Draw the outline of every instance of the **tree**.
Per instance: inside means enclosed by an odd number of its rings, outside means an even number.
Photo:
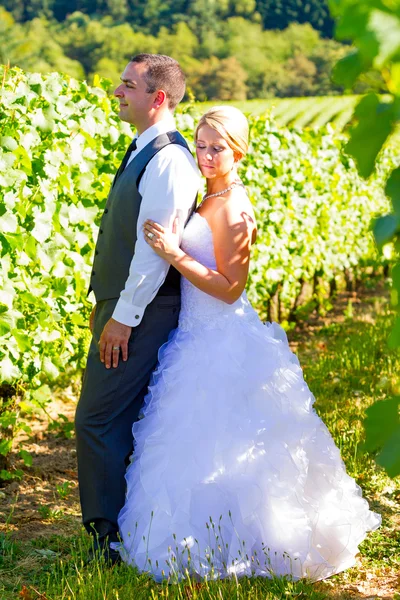
[[[203,101],[208,100],[246,100],[246,73],[235,57],[231,57],[220,60],[216,57],[211,58],[199,64],[197,70],[190,75],[188,83],[197,100]]]
[[[343,94],[344,90],[343,86],[332,81],[332,73],[335,65],[348,51],[346,46],[340,44],[334,40],[324,39],[312,50],[308,58],[314,63],[316,70],[314,81],[314,94],[317,95]]]
[[[310,96],[315,95],[315,78],[317,71],[315,64],[308,57],[298,52],[295,56],[287,61],[285,70],[288,74],[284,86],[277,90],[278,91],[277,95],[284,97],[289,96],[298,97],[305,96]]]
[[[85,74],[81,64],[77,61],[65,56],[63,49],[59,43],[49,35],[49,24],[45,19],[37,18],[24,24],[15,24],[12,15],[0,7],[0,31],[1,35],[0,48],[0,62],[4,64],[17,65],[23,69],[40,72],[57,71],[79,78],[83,78]]]
[[[12,14],[0,6],[0,64],[15,64],[15,59],[18,54],[18,49],[24,41],[23,29],[18,23],[16,25]]]
[[[247,75],[235,57],[229,57],[222,60],[218,69],[216,70],[215,75],[217,91],[214,99],[219,99],[224,101],[229,100],[245,100],[247,91],[246,84]]]
[[[107,10],[108,14],[116,21],[122,21],[127,19],[129,12],[128,4],[127,0],[106,0]]]
[[[180,22],[173,27],[170,31],[163,27],[161,28],[157,37],[160,52],[172,56],[181,63],[183,64],[188,57],[192,57],[196,54],[196,50],[198,45],[198,40],[186,23]]]
[[[115,87],[118,83],[121,75],[121,68],[119,64],[115,61],[109,58],[103,57],[98,61],[94,67],[94,71],[93,73],[98,75],[103,78],[110,79]]]
[[[18,22],[26,20],[25,5],[25,0],[2,0],[1,4],[3,9],[9,13],[11,13],[14,20]]]
[[[291,52],[282,32],[263,31],[260,23],[254,23],[240,17],[234,17],[227,20],[223,28],[222,39],[223,53],[218,56],[225,58],[231,56],[235,57],[247,74],[246,84],[249,98],[264,97],[275,95],[271,90],[275,87],[265,86],[265,80],[269,78],[271,72],[282,71],[282,63],[290,56]]]
[[[99,20],[93,20],[88,16],[81,13],[73,13],[64,23],[59,25],[58,38],[66,54],[83,65],[87,77],[95,73],[104,74],[98,70],[105,67],[104,76],[109,77],[111,73],[118,73],[118,78],[115,74],[112,79],[115,85],[123,69],[131,56],[139,52],[148,52],[153,53],[159,51],[159,42],[152,36],[141,33],[135,33],[128,23],[115,25],[110,17]]]
[[[331,37],[333,32],[333,20],[329,13],[328,0],[256,0],[256,7],[261,16],[265,29],[284,29],[294,22],[299,23],[309,23],[316,29],[320,31],[324,36]]]

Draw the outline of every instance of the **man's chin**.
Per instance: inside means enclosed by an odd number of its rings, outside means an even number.
[[[126,112],[126,107],[120,107],[119,110],[118,115],[121,120],[130,122],[129,121],[129,116],[127,110]]]

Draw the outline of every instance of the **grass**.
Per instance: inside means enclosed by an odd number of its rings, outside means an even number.
[[[190,580],[177,585],[159,584],[123,564],[107,569],[100,561],[85,567],[89,540],[76,524],[76,534],[65,534],[69,516],[48,511],[46,516],[50,523],[56,523],[59,533],[19,542],[11,529],[0,537],[0,600],[20,598],[27,600],[138,600],[146,599],[263,600],[295,599],[310,600],[361,598],[400,598],[395,591],[395,579],[400,569],[400,536],[398,502],[400,498],[400,482],[391,480],[376,466],[371,456],[362,452],[363,434],[362,422],[365,409],[374,400],[399,392],[400,355],[389,351],[385,341],[391,328],[392,316],[388,307],[387,292],[377,293],[372,290],[354,300],[347,300],[339,311],[294,331],[290,336],[297,349],[307,382],[317,399],[316,408],[331,432],[340,449],[348,471],[362,487],[371,507],[383,516],[382,528],[368,536],[360,546],[361,555],[357,566],[324,582],[313,584],[306,581],[292,582],[284,578],[248,578],[206,582]],[[55,495],[67,502],[71,501],[67,485],[55,489]],[[385,595],[385,585],[390,591]]]

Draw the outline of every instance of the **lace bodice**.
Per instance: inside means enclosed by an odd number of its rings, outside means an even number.
[[[182,297],[179,327],[185,331],[197,326],[208,328],[223,328],[227,320],[242,317],[258,319],[244,292],[236,302],[231,305],[209,295],[197,288],[182,276],[181,285]],[[206,219],[198,213],[194,213],[184,231],[181,247],[184,251],[202,264],[212,269],[216,269],[216,263],[212,232]]]

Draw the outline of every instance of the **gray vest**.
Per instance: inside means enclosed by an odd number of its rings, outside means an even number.
[[[146,167],[149,162],[161,149],[170,144],[177,144],[189,149],[183,136],[178,131],[170,131],[157,137],[142,149],[121,173],[117,173],[110,191],[100,225],[89,289],[94,291],[97,302],[104,300],[118,297],[125,286],[137,239],[137,222],[142,198],[138,190],[139,184]],[[158,291],[158,295],[176,295],[180,293],[180,273],[171,267],[163,284]],[[189,213],[188,219],[196,206],[196,198]]]

